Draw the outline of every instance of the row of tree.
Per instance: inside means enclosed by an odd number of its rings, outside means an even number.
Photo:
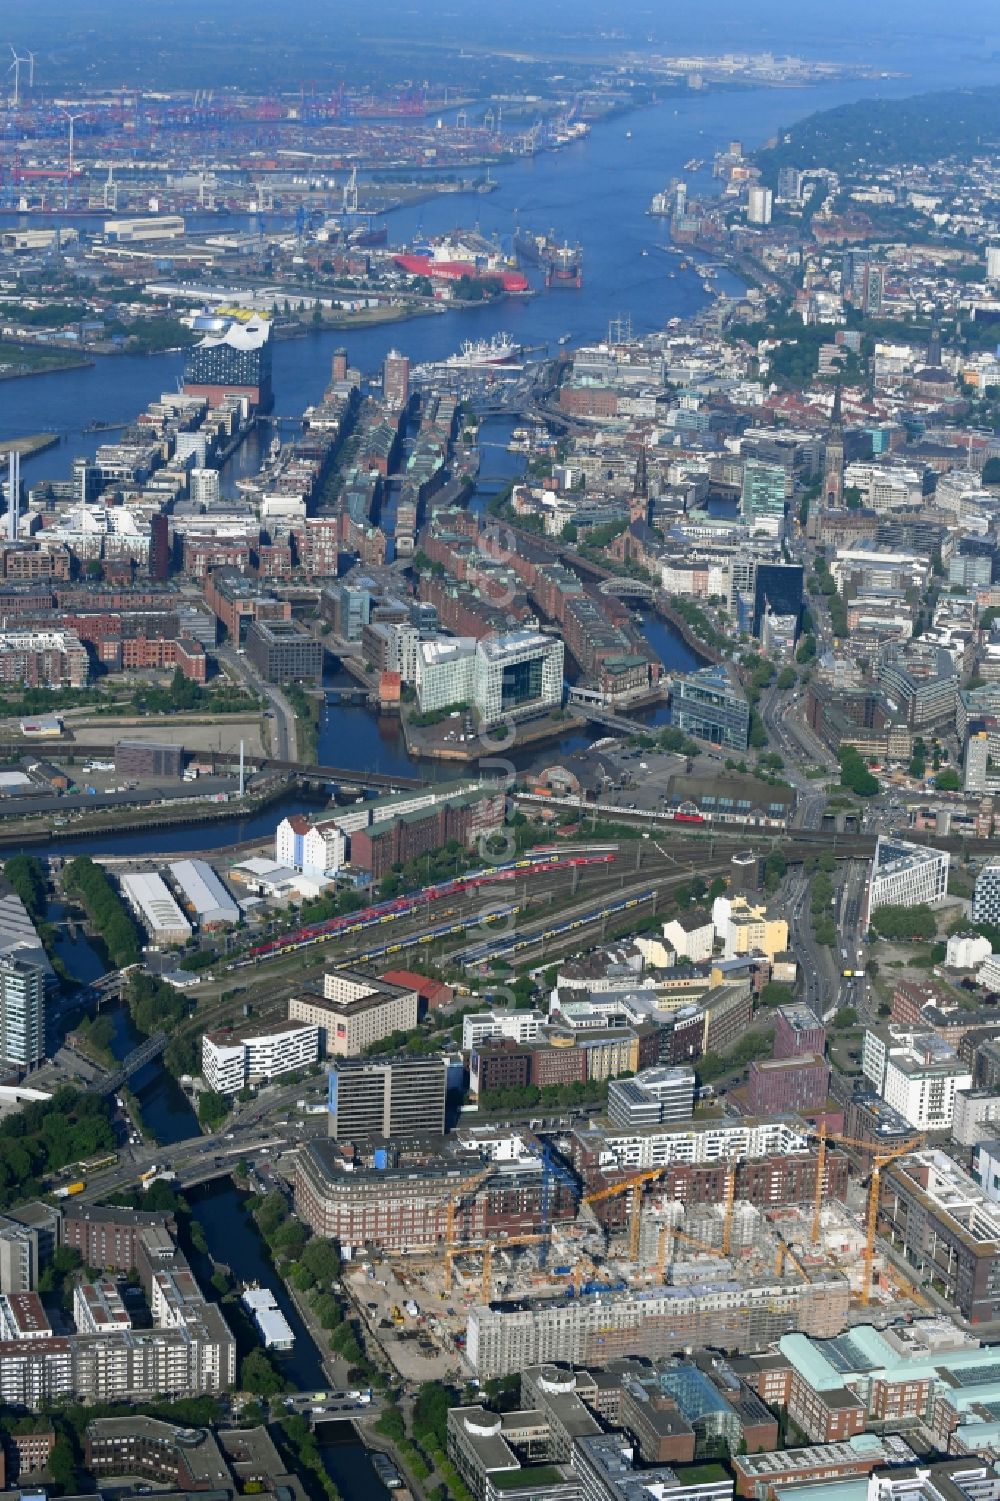
[[[119,968],[137,963],[141,950],[139,934],[122,900],[112,885],[103,868],[86,856],[78,856],[67,865],[63,874],[63,888],[68,895],[85,909],[113,964]]]

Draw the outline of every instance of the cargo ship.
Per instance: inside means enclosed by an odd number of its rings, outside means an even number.
[[[550,254],[545,266],[545,287],[550,288],[582,288],[582,253],[579,246],[565,246],[557,248]]]
[[[465,341],[457,354],[450,355],[444,363],[447,368],[475,369],[497,366],[509,366],[518,360],[523,352],[522,346],[512,341],[506,333],[495,334],[490,340]]]
[[[520,261],[538,265],[544,270],[546,287],[557,286],[573,286],[578,287],[582,285],[582,250],[580,246],[560,245],[552,235],[538,235],[527,229],[519,229],[514,236],[514,249]]]

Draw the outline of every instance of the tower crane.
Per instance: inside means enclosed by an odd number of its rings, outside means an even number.
[[[456,1220],[458,1207],[463,1200],[476,1193],[492,1174],[492,1166],[488,1166],[463,1183],[453,1195],[448,1199],[445,1212],[445,1242],[446,1246],[445,1265],[445,1293],[451,1293],[453,1278],[453,1261],[455,1250]]]
[[[655,1168],[632,1174],[616,1183],[583,1196],[582,1203],[594,1204],[633,1191],[629,1220],[629,1255],[633,1262],[638,1261],[641,1224],[641,1210],[643,1193],[646,1187],[662,1177],[669,1169],[672,1164],[668,1163]],[[727,1164],[724,1204],[723,1239],[722,1255],[728,1255],[731,1241],[735,1194],[736,1164],[731,1162]]]
[[[706,1254],[724,1260],[728,1253],[701,1241],[669,1224],[664,1224],[659,1231],[657,1259],[657,1275],[661,1282],[665,1275],[668,1248],[672,1240],[679,1240]]]
[[[905,1142],[894,1147],[880,1151],[873,1141],[859,1139],[828,1132],[824,1123],[818,1130],[818,1145],[811,1240],[814,1245],[819,1241],[826,1161],[827,1141],[861,1149],[872,1156],[865,1220],[866,1235],[863,1262],[864,1267],[861,1297],[862,1307],[870,1302],[881,1173],[886,1166],[916,1150],[925,1140],[925,1133],[916,1133]]]

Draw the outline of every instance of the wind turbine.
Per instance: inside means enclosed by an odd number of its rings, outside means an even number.
[[[64,109],[61,112],[67,119],[69,123],[69,153],[68,180],[72,180],[74,169],[74,127],[77,120],[83,118],[82,112],[74,114]]]
[[[8,71],[13,72],[15,80],[14,91],[14,105],[17,106],[20,102],[20,66],[26,62],[29,66],[29,87],[33,87],[34,77],[34,54],[28,50],[23,56],[18,54],[13,45],[8,44],[13,60]]]

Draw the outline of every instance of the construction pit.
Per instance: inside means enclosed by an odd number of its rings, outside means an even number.
[[[400,1375],[411,1381],[456,1379],[472,1374],[463,1354],[469,1310],[484,1302],[604,1296],[666,1284],[677,1287],[725,1282],[759,1286],[833,1280],[850,1289],[850,1322],[875,1322],[926,1306],[918,1293],[887,1264],[876,1244],[866,1302],[865,1230],[858,1218],[835,1201],[824,1205],[817,1222],[812,1206],[763,1210],[740,1200],[728,1213],[723,1205],[683,1205],[651,1190],[643,1200],[639,1219],[609,1233],[586,1205],[574,1225],[553,1226],[550,1238],[531,1234],[508,1242],[499,1238],[486,1250],[479,1246],[429,1256],[365,1257],[344,1273],[361,1316]]]

